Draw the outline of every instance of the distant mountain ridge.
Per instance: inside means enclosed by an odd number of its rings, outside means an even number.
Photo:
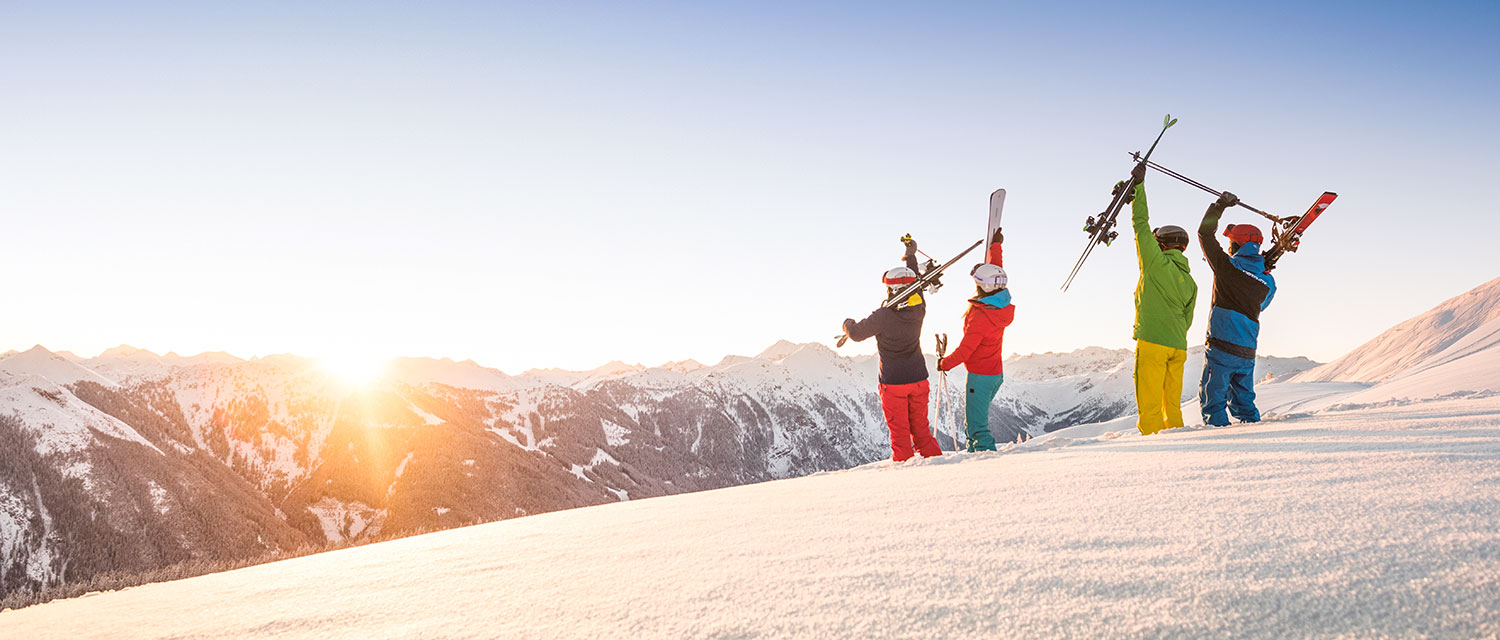
[[[79,579],[97,571],[149,567],[205,556],[249,557],[291,548],[438,529],[571,507],[700,490],[847,468],[889,456],[888,437],[876,395],[877,362],[873,356],[841,357],[826,346],[781,341],[753,357],[731,356],[710,367],[690,361],[651,367],[615,362],[590,371],[537,370],[514,376],[467,361],[409,358],[393,360],[385,377],[365,387],[351,387],[323,371],[315,360],[286,355],[243,360],[222,354],[162,356],[129,347],[112,349],[94,358],[66,358],[39,347],[0,358],[0,438],[16,444],[1,455],[7,469],[30,471],[0,477],[0,588],[17,589]],[[990,413],[999,440],[1132,413],[1129,351],[1096,349],[1010,358],[1006,386]],[[961,431],[962,373],[950,377],[948,393],[958,411],[934,421],[939,441],[951,451],[954,426]],[[1305,360],[1268,358],[1261,362],[1272,373],[1313,365]]]

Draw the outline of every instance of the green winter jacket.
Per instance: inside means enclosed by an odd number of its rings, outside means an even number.
[[[1192,321],[1196,299],[1197,287],[1190,273],[1189,262],[1180,250],[1162,250],[1155,238],[1149,220],[1144,185],[1136,185],[1132,209],[1132,224],[1136,240],[1141,274],[1135,294],[1136,316],[1133,338],[1177,349],[1187,349],[1186,335]]]

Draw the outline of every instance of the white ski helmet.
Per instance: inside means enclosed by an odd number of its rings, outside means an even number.
[[[984,263],[975,266],[971,271],[971,275],[982,291],[989,293],[1005,289],[1008,285],[1008,276],[1002,267],[992,264]]]
[[[890,269],[884,273],[882,280],[885,285],[890,288],[898,288],[915,282],[917,278],[916,272],[906,266],[901,266]]]

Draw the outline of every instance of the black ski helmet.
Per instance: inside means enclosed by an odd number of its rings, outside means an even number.
[[[1186,230],[1180,227],[1173,225],[1165,225],[1155,229],[1153,233],[1158,243],[1168,248],[1185,249],[1189,242],[1189,236]]]

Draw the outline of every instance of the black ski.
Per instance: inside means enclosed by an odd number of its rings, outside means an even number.
[[[1123,186],[1117,185],[1111,202],[1107,208],[1097,216],[1089,216],[1083,230],[1090,235],[1090,239],[1084,251],[1062,287],[1062,291],[1066,291],[1095,246],[1102,244],[1108,245],[1119,235],[1114,229],[1119,212],[1123,205],[1130,200],[1133,190],[1128,179]],[[1168,115],[1164,117],[1162,130],[1144,156],[1143,161],[1148,160],[1167,129],[1176,124],[1177,120]]]
[[[880,306],[896,310],[904,308],[909,304],[911,297],[919,293],[924,289],[938,280],[943,271],[983,244],[984,239],[975,243],[944,264],[930,268],[913,282],[897,292]],[[848,341],[848,334],[844,334],[837,337],[836,346],[841,347]]]

